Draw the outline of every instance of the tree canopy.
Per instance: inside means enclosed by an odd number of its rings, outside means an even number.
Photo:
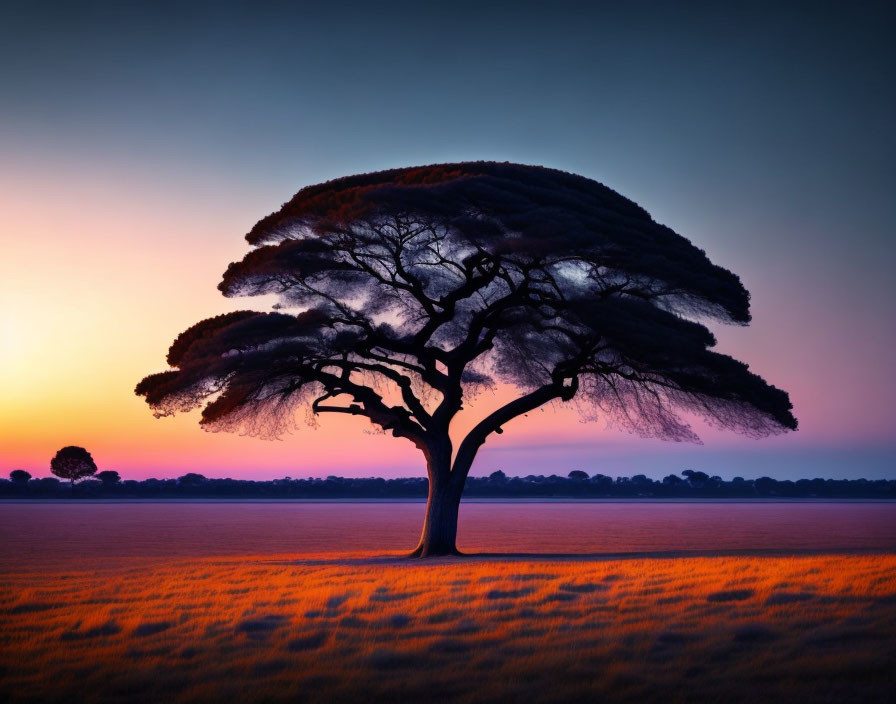
[[[114,485],[120,482],[121,478],[119,472],[112,470],[105,470],[96,474],[96,478],[106,485]]]
[[[94,474],[97,468],[91,455],[86,449],[76,446],[67,446],[60,449],[51,460],[51,472],[58,477],[69,480],[73,484],[78,480]]]
[[[147,376],[135,389],[160,416],[203,407],[201,423],[205,428],[276,437],[294,427],[298,410],[357,415],[422,449],[432,478],[443,478],[459,493],[479,446],[511,419],[551,401],[572,402],[588,417],[601,415],[640,435],[676,440],[699,440],[681,411],[697,414],[715,425],[758,437],[798,427],[786,393],[766,383],[743,363],[713,350],[715,337],[697,318],[744,325],[750,321],[749,295],[736,275],[710,261],[704,252],[666,226],[656,223],[642,208],[599,182],[557,170],[506,163],[471,162],[406,168],[347,177],[302,189],[278,211],[260,220],[246,236],[253,250],[227,268],[219,288],[227,297],[275,294],[279,300],[275,312],[238,311],[203,320],[178,336],[167,354],[171,370]],[[455,449],[447,429],[470,395],[497,382],[519,388],[519,397],[482,420]]]

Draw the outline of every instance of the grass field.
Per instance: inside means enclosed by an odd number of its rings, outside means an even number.
[[[612,701],[827,702],[892,701],[896,669],[896,554],[846,555],[592,558],[478,557],[421,563],[396,557],[341,553],[312,556],[268,555],[129,560],[60,569],[8,569],[0,576],[0,699],[16,702],[305,701]]]

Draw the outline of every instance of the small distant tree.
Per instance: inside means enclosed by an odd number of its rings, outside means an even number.
[[[18,485],[22,485],[26,484],[33,477],[30,473],[21,469],[17,469],[10,472],[10,480],[14,483]]]
[[[91,455],[86,449],[78,446],[66,446],[59,450],[50,462],[51,471],[55,476],[69,480],[73,491],[75,481],[94,474],[98,469]]]
[[[114,470],[106,470],[98,473],[96,476],[103,484],[106,487],[113,486],[120,482],[121,480],[120,474]]]
[[[568,476],[570,479],[582,481],[589,479],[589,475],[585,472],[581,470],[573,470],[569,472]]]
[[[172,369],[146,377],[135,387],[159,417],[203,407],[201,424],[208,429],[275,437],[293,428],[300,409],[312,424],[321,413],[357,416],[419,448],[429,476],[429,493],[423,529],[414,556],[455,554],[458,512],[465,481],[480,447],[513,420],[547,404],[572,404],[589,420],[599,414],[640,435],[681,441],[699,439],[678,410],[701,416],[718,426],[757,437],[797,428],[788,395],[750,371],[745,364],[714,350],[716,339],[698,318],[745,325],[750,321],[749,295],[736,275],[710,262],[704,251],[648,215],[641,207],[598,182],[558,170],[507,163],[470,162],[405,168],[348,177],[305,188],[279,210],[258,222],[246,237],[255,250],[228,268],[219,287],[226,296],[278,295],[275,312],[237,311],[204,320],[186,330],[172,344],[166,358]],[[463,438],[451,432],[452,422],[477,392],[500,382],[517,391],[511,400],[479,420]]]
[[[190,472],[178,478],[178,484],[185,487],[195,487],[200,486],[206,482],[207,478],[202,474]]]
[[[699,487],[703,486],[709,479],[709,476],[705,472],[688,469],[681,472],[682,475],[685,476],[692,486]]]

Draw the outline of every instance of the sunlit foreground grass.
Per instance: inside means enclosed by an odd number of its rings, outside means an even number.
[[[15,701],[428,701],[795,701],[886,701],[893,693],[896,644],[896,556],[887,554],[780,557],[701,557],[612,559],[470,558],[422,563],[393,558],[358,556],[208,558],[130,562],[82,571],[6,573],[2,578],[2,664],[0,698]]]

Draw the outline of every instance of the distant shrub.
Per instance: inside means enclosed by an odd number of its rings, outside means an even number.
[[[10,480],[18,485],[28,484],[26,483],[31,479],[32,475],[28,472],[21,469],[17,469],[10,472]]]

